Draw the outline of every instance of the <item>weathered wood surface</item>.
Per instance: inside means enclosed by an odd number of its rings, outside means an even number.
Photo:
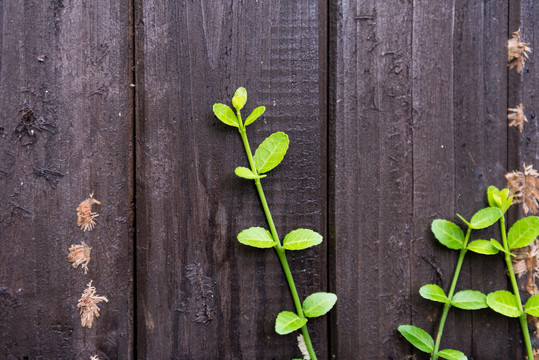
[[[168,359],[282,359],[300,355],[294,335],[280,336],[274,332],[274,320],[279,311],[295,309],[275,251],[250,248],[237,243],[236,235],[248,226],[267,226],[253,183],[234,176],[234,167],[248,165],[239,134],[236,130],[221,123],[211,112],[214,102],[228,103],[237,87],[245,85],[249,96],[243,118],[256,106],[266,105],[265,116],[247,128],[252,150],[272,132],[283,131],[289,135],[291,144],[285,160],[262,181],[277,229],[281,237],[298,227],[307,227],[324,234],[326,213],[324,176],[326,156],[320,144],[326,139],[324,117],[319,117],[326,104],[319,99],[319,7],[312,1],[193,2],[142,1],[137,5],[137,95],[140,106],[137,113],[137,322],[138,357],[143,358]],[[325,289],[327,282],[326,249],[322,247],[288,255],[301,297]],[[327,328],[325,319],[316,319],[308,326],[320,358],[327,358]]]
[[[485,204],[485,189],[490,185],[505,186],[504,173],[521,168],[523,162],[538,166],[537,98],[538,70],[534,52],[521,75],[506,67],[506,40],[521,26],[523,37],[537,53],[539,7],[532,1],[378,1],[374,0],[302,1],[163,1],[5,1],[0,2],[0,287],[0,359],[86,359],[98,353],[101,359],[288,359],[299,355],[294,335],[276,336],[273,326],[277,312],[294,308],[278,260],[272,250],[258,250],[239,245],[235,235],[249,226],[267,226],[253,185],[234,176],[234,167],[248,164],[238,133],[212,116],[213,102],[228,103],[236,88],[245,85],[250,96],[243,117],[258,104],[267,106],[266,114],[247,129],[253,150],[271,132],[285,131],[292,142],[284,161],[262,181],[280,236],[298,227],[308,227],[325,235],[323,246],[289,256],[301,296],[328,289],[339,294],[338,306],[328,317],[312,320],[309,327],[320,359],[385,359],[428,358],[407,344],[395,329],[406,322],[435,333],[442,307],[419,297],[418,290],[425,283],[437,283],[447,291],[458,255],[438,244],[429,230],[433,218],[457,219],[456,212],[468,217]],[[466,312],[451,309],[441,346],[461,349],[472,359],[524,359],[518,322],[487,311]],[[505,287],[506,277],[501,258],[467,255],[457,289],[473,288],[487,292]],[[81,328],[76,304],[89,279],[108,300],[92,329]],[[75,207],[93,191],[102,204],[94,207],[100,214],[95,231],[83,233],[76,226]],[[71,267],[66,258],[68,246],[84,240],[93,247],[89,275]],[[507,109],[523,102],[528,120],[522,134],[507,125]],[[22,122],[25,109],[36,115]],[[482,232],[476,236],[496,236],[495,232]],[[131,236],[136,227],[136,252]],[[132,209],[136,191],[136,222]]]
[[[398,324],[411,323],[435,334],[442,306],[422,299],[417,292],[425,283],[436,283],[448,290],[458,254],[438,244],[430,231],[430,224],[435,217],[457,221],[456,212],[468,217],[485,205],[485,192],[488,185],[506,186],[503,176],[508,170],[508,153],[519,151],[519,143],[509,149],[507,122],[507,49],[508,4],[458,1],[444,3],[423,1],[393,3],[369,1],[337,1],[330,9],[330,97],[330,174],[334,170],[330,183],[330,235],[335,245],[331,278],[340,300],[332,324],[332,353],[338,358],[354,358],[358,356],[368,358],[398,359],[413,354],[418,358],[428,358],[415,349],[409,347],[396,330]],[[448,318],[442,346],[457,348],[472,357],[495,359],[522,358],[518,324],[488,311],[468,312],[453,310]],[[503,264],[499,258],[470,255],[465,261],[457,289],[473,288],[488,292],[505,287],[506,277]],[[532,160],[537,158],[533,151],[523,150]],[[528,14],[536,10],[528,3]]]
[[[132,151],[132,125],[133,103],[129,85],[131,70],[130,39],[130,6],[128,1],[0,1],[0,329],[0,359],[87,359],[96,354],[102,359],[132,359],[133,344],[132,321],[132,257],[130,253],[133,184]],[[77,303],[90,279],[96,287],[98,294],[106,296],[110,302],[100,304],[101,314],[91,329],[82,328]],[[76,208],[91,192],[103,203],[93,208],[100,214],[95,231],[83,233],[77,226]],[[67,259],[68,247],[83,241],[93,248],[87,276],[80,268],[73,269]]]
[[[331,165],[334,169],[332,184],[333,191],[330,228],[334,229],[334,288],[339,298],[332,325],[332,355],[339,359],[350,359],[365,356],[369,358],[398,358],[406,352],[407,346],[396,334],[396,327],[401,323],[409,322],[409,290],[410,286],[409,261],[412,232],[412,156],[410,123],[412,119],[411,26],[412,5],[408,3],[385,4],[374,1],[338,1],[330,11],[330,91],[335,91],[330,98],[330,121],[332,150]]]
[[[510,170],[522,171],[523,164],[534,165],[535,169],[539,168],[539,149],[538,106],[537,92],[539,87],[539,63],[537,59],[537,53],[539,49],[539,30],[538,26],[539,14],[539,7],[534,1],[511,1],[509,8],[509,36],[520,28],[522,33],[522,40],[530,45],[533,51],[522,72],[518,74],[515,68],[509,71],[508,82],[508,107],[513,108],[522,103],[524,107],[524,113],[528,120],[524,125],[522,134],[515,128],[509,129],[508,139],[509,157],[508,166]],[[532,336],[538,332],[534,326],[530,326],[534,348],[539,348],[539,336]],[[510,223],[516,220],[518,216],[526,216],[519,205],[519,211],[514,211],[510,217]],[[521,289],[525,287],[529,276],[524,276],[519,282]],[[523,289],[521,295],[525,301],[530,295]],[[516,327],[515,332],[520,336],[520,330]]]

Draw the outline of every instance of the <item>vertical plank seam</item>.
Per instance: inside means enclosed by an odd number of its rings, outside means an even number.
[[[411,160],[411,182],[412,180],[411,189],[411,201],[412,207],[411,211],[412,217],[411,226],[412,242],[409,251],[409,256],[408,277],[410,280],[408,286],[408,292],[407,296],[410,301],[408,308],[409,310],[409,314],[410,324],[413,324],[413,314],[411,300],[412,299],[413,283],[412,279],[413,259],[415,244],[415,236],[416,232],[415,225],[415,179],[414,168],[415,170],[414,161],[415,163],[413,140],[414,142],[415,119],[414,96],[415,81],[413,64],[414,66],[414,36],[415,14],[415,0],[411,0],[411,25],[410,46],[411,72],[412,76],[410,93],[411,113],[411,137],[412,145],[410,146]],[[408,353],[411,353],[412,348],[411,345],[407,342]]]
[[[335,1],[327,0],[327,14],[326,18],[327,24],[327,91],[326,95],[327,99],[326,107],[327,115],[327,131],[326,135],[327,139],[327,166],[326,170],[327,174],[327,205],[328,209],[327,213],[328,259],[328,286],[330,290],[337,291],[336,278],[337,261],[336,256],[337,251],[336,238],[335,203],[335,186],[336,182],[335,178],[336,156],[336,132],[335,125],[336,101],[337,55],[336,50],[337,46],[336,41],[337,25],[335,20],[338,15],[339,2]],[[330,313],[328,329],[328,336],[329,358],[339,357],[339,331],[337,325],[337,318],[336,313]],[[339,312],[339,303],[335,312]]]
[[[138,310],[137,287],[137,211],[136,203],[137,192],[137,166],[138,164],[136,144],[137,130],[137,112],[138,108],[137,103],[137,78],[136,74],[137,54],[137,40],[136,31],[137,17],[138,13],[136,9],[137,4],[137,0],[130,0],[131,12],[130,40],[131,44],[131,61],[130,68],[131,84],[135,85],[132,89],[132,157],[133,161],[132,172],[132,191],[133,191],[131,207],[132,214],[132,234],[131,238],[132,244],[132,272],[133,276],[132,283],[132,295],[133,302],[131,331],[133,332],[132,339],[132,349],[133,359],[138,359],[137,349],[138,341]]]
[[[318,32],[319,36],[323,36],[326,38],[318,41],[320,46],[323,42],[325,47],[323,52],[318,51],[320,55],[326,57],[323,61],[324,68],[320,69],[320,58],[319,61],[319,74],[324,76],[324,80],[325,92],[323,96],[318,98],[326,102],[321,108],[325,108],[325,133],[323,139],[326,143],[323,148],[325,152],[325,173],[326,177],[325,186],[325,232],[327,237],[326,242],[326,286],[329,292],[333,292],[334,286],[331,282],[332,272],[333,274],[331,259],[334,252],[332,245],[329,240],[330,238],[330,223],[332,210],[330,211],[331,194],[330,187],[333,184],[331,176],[331,156],[330,149],[331,139],[329,127],[330,125],[330,108],[329,104],[330,78],[330,67],[329,63],[330,53],[330,31],[329,27],[330,21],[330,0],[319,1],[319,21],[324,23],[322,27],[323,30]],[[331,334],[333,329],[331,316],[327,316],[326,321],[327,356],[331,359],[333,347],[333,343]],[[320,30],[320,22],[318,25]]]

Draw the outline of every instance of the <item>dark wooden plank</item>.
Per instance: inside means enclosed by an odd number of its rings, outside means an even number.
[[[132,259],[130,252],[131,203],[133,191],[131,146],[132,138],[132,104],[129,85],[131,72],[130,39],[130,6],[128,1],[63,2],[59,1],[3,1],[0,5],[0,119],[0,246],[0,359],[86,359],[97,354],[103,359],[132,359],[132,309],[131,293]],[[82,328],[77,302],[90,279],[96,287],[98,294],[106,296],[110,302],[100,304],[101,313],[91,329]],[[83,233],[78,227],[75,208],[91,191],[102,204],[93,208],[100,214],[95,231]],[[87,276],[80,268],[73,269],[67,259],[68,247],[83,241],[93,248]]]
[[[515,128],[509,128],[508,147],[509,158],[508,171],[518,170],[522,171],[523,162],[527,165],[533,165],[535,169],[539,168],[539,139],[537,114],[539,113],[538,104],[539,67],[537,59],[537,49],[539,49],[539,30],[537,26],[539,19],[539,7],[532,1],[520,1],[510,0],[509,24],[507,38],[512,37],[513,33],[520,28],[522,33],[522,41],[528,43],[533,52],[529,54],[529,58],[522,72],[518,74],[515,68],[509,70],[508,83],[508,107],[513,108],[522,103],[524,108],[524,112],[528,120],[524,125],[522,134]],[[533,348],[539,350],[539,343],[535,327],[530,325],[530,330]],[[510,218],[510,224],[519,217],[526,216],[522,210],[522,206],[518,205]],[[524,358],[522,352],[523,346],[515,341],[514,347],[517,354]],[[524,289],[528,280],[526,276],[519,280],[519,284]],[[516,326],[515,337],[520,340],[521,338],[520,328]],[[527,299],[529,295],[523,290],[521,294],[523,299]]]
[[[454,64],[454,104],[456,181],[455,186],[456,195],[455,202],[456,211],[468,218],[476,211],[486,206],[486,190],[491,184],[501,188],[505,187],[505,173],[507,158],[507,124],[505,120],[507,88],[506,71],[507,54],[506,50],[507,2],[488,3],[478,2],[457,1],[455,9]],[[465,323],[465,331],[460,331],[462,338],[452,342],[469,356],[480,358],[514,358],[510,351],[510,324],[514,321],[487,310],[471,312],[456,310],[454,323],[449,324],[458,330]],[[504,264],[501,256],[482,256],[468,253],[466,258],[457,289],[475,289],[486,293],[507,288],[507,277]],[[498,227],[485,231],[472,233],[471,240],[482,238],[500,238]],[[497,329],[494,333],[491,328]]]
[[[430,230],[430,225],[435,218],[455,220],[455,148],[454,91],[454,67],[453,46],[454,2],[435,3],[428,1],[415,1],[413,9],[413,54],[412,67],[413,87],[412,92],[413,104],[413,247],[411,257],[411,289],[412,323],[434,335],[438,326],[442,308],[439,304],[428,301],[420,297],[418,291],[420,287],[428,283],[436,283],[447,291],[449,287],[457,259],[458,253],[447,249],[436,242]],[[457,341],[464,341],[467,346],[470,338],[454,328],[454,312],[450,312],[444,335],[444,344],[461,349]],[[420,359],[426,358],[415,349],[411,349]]]
[[[330,17],[330,114],[333,193],[330,226],[332,230],[334,267],[333,281],[339,300],[333,329],[332,356],[343,359],[368,358],[393,359],[402,358],[408,348],[396,330],[399,324],[411,322],[408,304],[410,292],[409,259],[412,236],[412,204],[411,122],[412,111],[411,94],[412,4],[407,2],[391,3],[372,1],[340,1],[332,6]]]
[[[289,133],[291,145],[285,161],[262,181],[280,235],[301,226],[325,233],[325,193],[323,175],[325,158],[320,143],[326,139],[319,97],[319,9],[316,2],[307,1],[293,2],[271,1],[261,2],[180,2],[156,1],[137,3],[137,92],[138,96],[137,145],[137,228],[138,355],[142,358],[171,359],[192,359],[287,358],[298,353],[295,335],[281,336],[274,333],[274,319],[279,311],[293,308],[290,295],[274,250],[258,250],[239,245],[235,236],[246,227],[266,225],[254,186],[235,177],[233,168],[247,164],[240,138],[235,130],[220,123],[211,113],[214,102],[228,103],[236,88],[245,85],[249,95],[246,112],[261,104],[267,107],[265,117],[249,127],[249,137],[253,148],[274,130]],[[289,256],[301,296],[326,288],[326,251],[324,246]],[[327,358],[327,327],[325,319],[314,319],[309,327],[320,358]]]

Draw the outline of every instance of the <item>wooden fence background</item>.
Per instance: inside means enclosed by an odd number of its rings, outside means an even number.
[[[1,0],[0,13],[0,359],[87,359],[96,354],[102,359],[289,359],[299,356],[294,335],[278,336],[272,329],[277,312],[294,308],[275,252],[248,248],[235,241],[237,233],[248,226],[266,225],[253,185],[234,177],[233,169],[246,163],[239,135],[212,116],[212,103],[229,101],[238,86],[248,88],[247,111],[261,104],[268,108],[263,118],[249,128],[253,146],[275,130],[288,133],[292,143],[283,163],[263,183],[280,234],[302,226],[324,234],[323,246],[289,255],[301,297],[323,289],[338,293],[339,300],[331,315],[309,323],[319,359],[427,359],[408,345],[395,329],[401,323],[412,323],[434,332],[442,307],[419,297],[418,288],[431,281],[448,288],[457,255],[436,243],[428,228],[435,217],[456,220],[456,212],[468,216],[485,205],[485,189],[490,185],[505,186],[504,173],[521,168],[522,161],[539,167],[538,108],[539,63],[533,53],[521,75],[507,69],[506,41],[520,26],[532,49],[539,51],[539,5],[533,0],[488,1],[370,0],[301,1],[271,0],[199,0],[183,1],[145,0]],[[451,311],[442,343],[462,350],[472,359],[524,359],[518,322],[486,310],[470,312]],[[507,287],[503,264],[500,258],[468,255],[458,287],[489,291]],[[81,328],[77,302],[89,279],[108,300],[91,329]],[[96,230],[82,233],[76,225],[75,207],[92,191],[101,202]],[[66,258],[69,246],[85,240],[93,249],[88,275],[71,267]],[[522,134],[507,125],[507,109],[523,101],[528,119]]]

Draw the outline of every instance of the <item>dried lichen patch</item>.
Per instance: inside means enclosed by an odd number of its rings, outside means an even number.
[[[509,121],[510,119],[511,121],[508,126],[513,126],[518,128],[522,134],[524,122],[528,122],[528,121],[524,113],[523,104],[521,103],[515,108],[508,108],[508,112],[512,112],[507,116]]]
[[[92,284],[92,280],[87,286],[78,302],[77,307],[80,308],[81,326],[91,328],[93,324],[94,318],[99,317],[99,308],[97,304],[102,301],[108,302],[107,298],[103,296],[96,295],[96,288]]]
[[[76,210],[77,212],[77,224],[81,229],[83,231],[90,231],[94,229],[95,223],[94,219],[100,215],[91,211],[91,206],[94,204],[101,204],[99,201],[93,198],[93,193],[91,193],[89,198],[86,199],[80,203]]]
[[[525,63],[528,58],[528,53],[531,52],[531,48],[528,47],[529,43],[523,43],[521,40],[521,32],[520,28],[515,32],[513,33],[513,37],[508,40],[508,65],[511,69],[516,66],[517,68],[517,72],[520,73],[524,67]]]
[[[539,203],[539,173],[533,167],[533,165],[526,166],[526,164],[523,164],[524,172],[514,171],[505,175],[510,193],[514,198],[513,203],[522,203],[523,209],[526,214],[529,212],[536,214],[538,210]]]
[[[90,256],[92,247],[90,247],[83,241],[80,245],[76,245],[72,244],[69,249],[68,260],[72,263],[72,267],[77,268],[80,264],[82,269],[84,269],[84,273],[87,274],[88,268],[87,266],[91,258]]]

